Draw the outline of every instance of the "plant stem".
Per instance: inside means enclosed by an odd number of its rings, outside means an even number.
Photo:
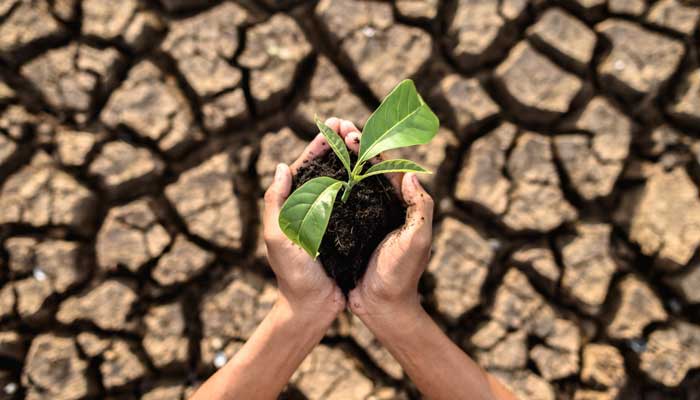
[[[350,174],[349,180],[350,182],[354,182],[356,176],[360,174],[361,173],[364,162],[360,163],[358,159],[351,173]]]
[[[346,182],[341,199],[342,202],[345,203],[349,197],[351,191],[356,182],[354,179],[350,178],[350,180],[347,184]]]
[[[354,185],[360,181],[356,178],[358,173],[362,170],[362,166],[360,162],[356,162],[355,166],[349,175],[348,181],[345,186],[341,199],[342,202],[345,203],[349,197],[349,195]]]

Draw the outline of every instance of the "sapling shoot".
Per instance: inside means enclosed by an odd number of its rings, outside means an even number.
[[[300,246],[315,259],[318,255],[318,250],[327,227],[337,195],[342,190],[341,201],[346,203],[354,186],[368,177],[380,174],[402,172],[429,173],[431,172],[410,160],[397,159],[381,161],[373,165],[363,172],[365,165],[384,151],[428,143],[436,134],[439,128],[439,120],[418,93],[413,82],[409,80],[405,80],[397,85],[368,119],[362,132],[357,160],[352,167],[350,155],[343,139],[336,132],[316,118],[316,124],[331,148],[340,160],[348,175],[348,180],[344,182],[330,177],[319,177],[311,179],[293,192],[285,202],[280,212],[279,223],[281,229],[289,239]]]

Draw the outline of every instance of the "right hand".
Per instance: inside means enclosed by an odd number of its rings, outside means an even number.
[[[268,261],[277,279],[280,299],[285,301],[296,314],[303,314],[331,321],[345,308],[345,298],[333,280],[328,277],[319,261],[311,257],[301,248],[288,239],[279,227],[279,215],[285,201],[291,192],[293,176],[301,166],[329,151],[329,147],[323,135],[319,133],[308,145],[296,161],[290,166],[281,163],[277,166],[274,179],[264,196],[263,228],[263,237],[266,245]],[[339,121],[330,120],[326,123],[337,132],[339,131]]]
[[[391,233],[380,243],[371,256],[366,273],[358,283],[356,288],[350,291],[348,300],[351,311],[363,320],[370,318],[390,319],[400,315],[421,309],[418,288],[419,280],[428,263],[432,241],[433,200],[420,184],[415,173],[391,174],[388,178],[408,207],[404,225]],[[341,121],[339,133],[345,140],[347,146],[355,153],[359,150],[359,131],[350,121]]]

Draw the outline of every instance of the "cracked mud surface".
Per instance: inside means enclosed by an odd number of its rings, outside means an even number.
[[[700,27],[700,3],[696,0],[395,0],[391,2],[355,0],[126,0],[7,0],[0,2],[0,399],[183,398],[235,354],[274,302],[276,291],[260,236],[261,197],[278,162],[291,162],[314,134],[313,117],[340,116],[361,125],[397,81],[410,76],[442,120],[442,128],[432,144],[392,152],[424,164],[436,173],[420,178],[437,199],[433,254],[421,287],[425,306],[454,341],[525,399],[698,399],[700,384]],[[356,317],[342,314],[291,380],[285,399],[411,399],[420,397],[398,364]]]

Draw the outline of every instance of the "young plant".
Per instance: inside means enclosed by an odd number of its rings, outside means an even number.
[[[365,164],[381,153],[388,150],[428,143],[437,133],[439,126],[439,120],[420,96],[411,80],[404,80],[395,87],[366,122],[361,136],[358,157],[353,168],[349,152],[342,138],[320,120],[316,120],[317,126],[347,171],[349,177],[347,183],[328,177],[318,177],[310,180],[294,191],[286,201],[281,210],[279,218],[280,228],[290,240],[299,245],[315,259],[318,255],[318,250],[328,224],[337,195],[342,190],[341,201],[345,202],[355,185],[370,176],[386,173],[404,172],[431,173],[413,161],[398,159],[382,161],[371,166],[366,172],[362,173]]]

